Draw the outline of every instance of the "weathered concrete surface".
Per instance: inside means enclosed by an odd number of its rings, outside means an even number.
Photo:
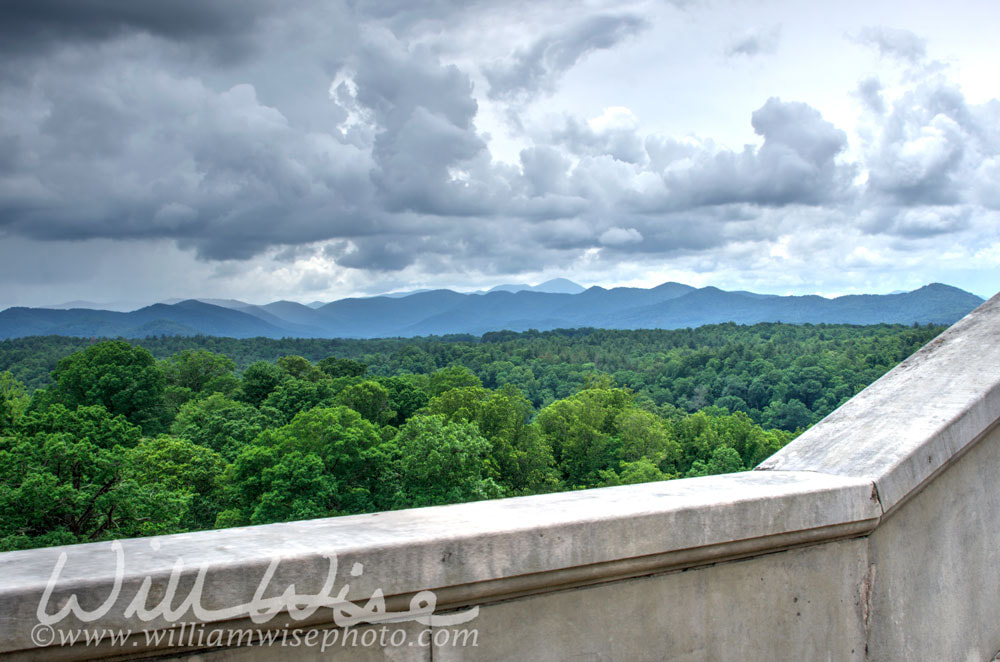
[[[665,660],[680,662],[731,660],[773,662],[864,660],[864,627],[860,586],[867,568],[865,539],[855,539],[802,548],[741,561],[541,595],[484,606],[474,626],[479,630],[478,647],[434,647],[434,661],[471,660],[487,662],[515,660],[610,660],[659,662]]]
[[[1000,647],[1000,493],[997,476],[1000,465],[1000,430],[995,430],[879,525],[870,536],[870,560],[874,567],[871,616],[870,659],[881,662],[900,660],[957,660],[974,662],[989,660]]]
[[[762,464],[758,469],[792,471],[813,471],[866,479],[874,482],[883,508],[887,513],[977,439],[997,418],[1000,407],[1000,294],[989,300]]]
[[[293,584],[298,594],[319,593],[333,557],[338,563],[334,593],[349,583],[348,599],[364,601],[379,589],[388,597],[429,589],[450,602],[472,604],[496,595],[539,591],[548,587],[651,572],[672,565],[693,565],[871,530],[880,512],[869,483],[856,479],[797,472],[757,472],[366,515],[123,541],[123,589],[100,623],[107,628],[159,628],[171,625],[162,615],[147,622],[123,615],[146,577],[151,579],[154,606],[167,588],[172,568],[180,561],[177,603],[190,593],[200,567],[206,568],[200,603],[208,609],[219,610],[249,603],[272,561],[281,560],[264,596],[275,596]],[[106,543],[0,554],[0,653],[34,648],[29,637],[45,587],[61,554],[68,554],[58,587],[48,604],[50,614],[71,594],[78,594],[81,606],[89,610],[101,605],[112,592],[117,565],[111,545]],[[347,574],[361,563],[360,576]]]
[[[157,659],[166,662],[273,662],[277,660],[290,659],[307,662],[432,662],[432,639],[429,627],[410,623],[329,630],[317,630],[314,636],[301,631],[298,638],[286,637],[283,645],[279,636],[272,645],[258,645],[178,654]],[[380,640],[390,642],[397,638],[401,645],[381,645]]]

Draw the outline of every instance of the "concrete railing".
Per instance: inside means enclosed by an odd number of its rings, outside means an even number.
[[[0,554],[0,658],[63,660],[194,655],[205,660],[335,659],[450,660],[989,660],[1000,645],[1000,492],[996,488],[1000,454],[1000,297],[993,298],[752,472],[421,509]]]

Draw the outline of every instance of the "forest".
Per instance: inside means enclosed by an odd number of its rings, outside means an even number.
[[[332,516],[741,471],[752,468],[942,331],[940,326],[765,324],[720,324],[689,329],[637,331],[582,329],[377,340],[251,339],[161,336],[128,341],[44,336],[0,341],[0,550],[6,550]]]

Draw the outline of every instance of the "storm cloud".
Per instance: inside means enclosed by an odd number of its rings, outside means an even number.
[[[746,21],[688,3],[593,3],[418,2],[295,2],[187,0],[166,4],[106,0],[13,0],[0,7],[0,239],[23,252],[75,246],[106,257],[113,246],[155,252],[158,270],[185,269],[216,289],[198,295],[229,296],[249,275],[273,285],[334,296],[390,289],[397,284],[478,284],[503,275],[544,274],[634,280],[646,272],[687,279],[711,271],[747,284],[764,271],[796,288],[809,277],[804,251],[829,250],[828,265],[879,270],[886,264],[844,243],[859,238],[887,254],[920,249],[928,241],[952,240],[956,255],[993,256],[1000,193],[1000,101],[970,98],[933,59],[934,42],[905,28],[863,26],[837,32],[836,44],[904,69],[864,70],[841,93],[863,119],[856,127],[840,109],[784,84],[800,70],[759,81],[746,73],[801,43],[793,20],[762,11],[750,24],[774,26],[742,31]],[[690,98],[704,87],[701,111],[723,117],[742,142],[701,132]],[[712,88],[711,71],[747,81],[746,90]]]

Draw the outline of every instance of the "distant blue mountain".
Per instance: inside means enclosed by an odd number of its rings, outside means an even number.
[[[763,322],[872,324],[879,323],[953,323],[983,302],[981,298],[957,288],[935,283],[910,292],[885,295],[851,295],[828,299],[817,296],[778,296],[691,286],[670,282],[649,289],[592,287],[578,292],[538,292],[540,286],[572,290],[573,282],[551,282],[516,292],[498,290],[479,295],[462,294],[449,290],[431,290],[398,297],[348,298],[313,307],[284,300],[260,306],[225,299],[220,306],[197,299],[150,306],[130,312],[83,309],[10,308],[0,312],[0,338],[45,335],[116,337],[144,337],[150,335],[207,335],[237,337],[281,337],[362,338],[484,333],[489,331],[591,327],[623,329],[693,327],[712,323],[733,322],[744,324]]]
[[[583,287],[574,282],[564,278],[557,278],[546,281],[535,286],[524,284],[506,284],[498,285],[490,289],[487,293],[499,291],[504,291],[514,293],[522,291],[567,294],[577,294],[584,291]]]
[[[20,337],[27,335],[48,335],[116,337],[130,338],[164,334],[173,335],[210,335],[242,338],[259,336],[280,337],[288,334],[280,327],[243,312],[194,300],[188,300],[173,304],[156,304],[130,312],[119,312],[84,309],[56,310],[46,309],[10,308],[0,313],[0,338]]]

